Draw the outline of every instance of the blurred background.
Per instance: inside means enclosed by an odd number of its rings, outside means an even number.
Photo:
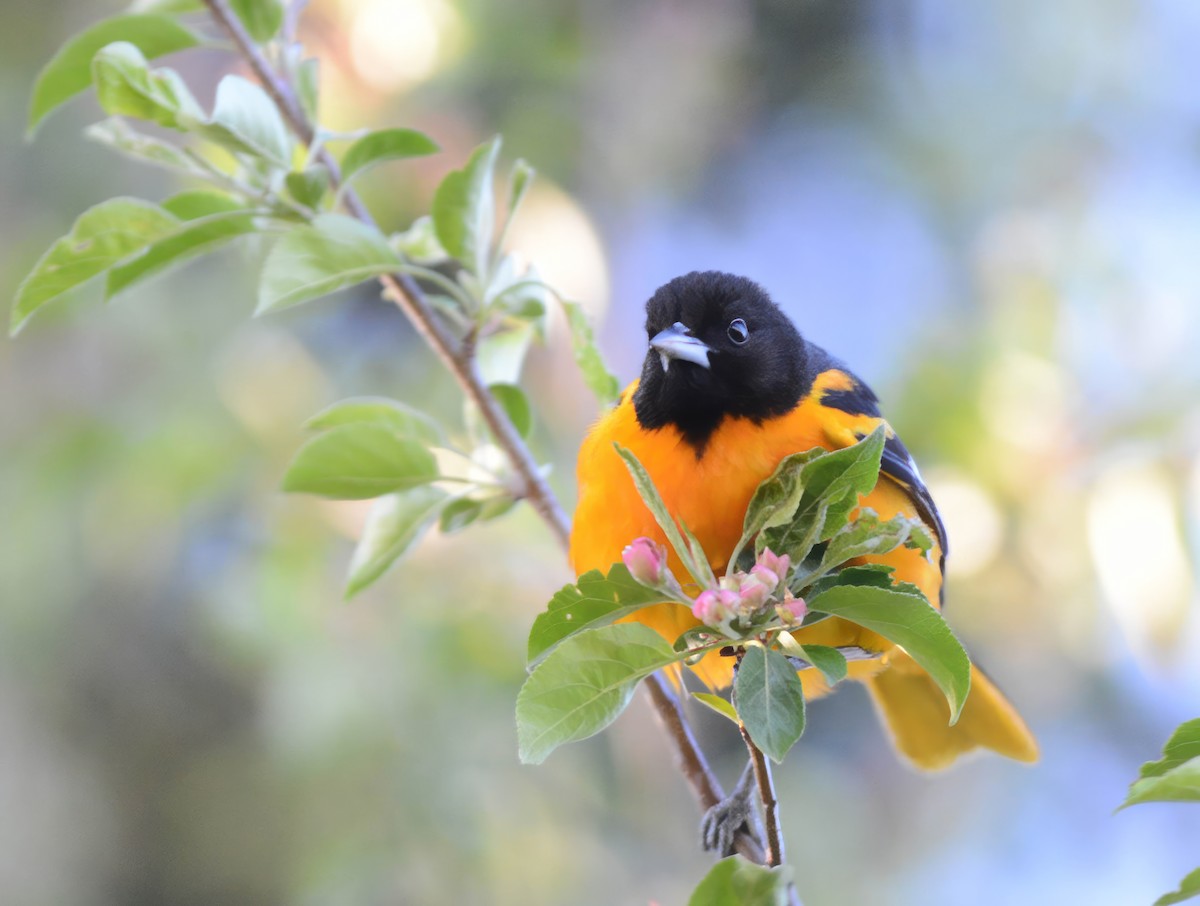
[[[398,230],[427,210],[436,181],[493,132],[542,172],[512,239],[552,282],[590,306],[612,369],[632,379],[644,352],[642,304],[659,283],[694,268],[739,271],[763,283],[802,328],[869,380],[924,469],[953,539],[947,599],[950,621],[1039,733],[1044,759],[1032,769],[983,756],[939,776],[917,776],[896,761],[860,687],[813,705],[805,738],[777,774],[791,858],[806,905],[1148,904],[1196,866],[1200,808],[1150,804],[1113,815],[1129,783],[1179,721],[1200,715],[1200,634],[1194,578],[1200,546],[1200,9],[1188,0],[939,3],[923,0],[313,0],[301,34],[322,63],[322,117],[333,127],[412,125],[444,145],[438,157],[376,169],[360,186],[383,225]],[[5,904],[681,904],[709,862],[696,845],[696,809],[641,698],[608,733],[561,750],[538,769],[517,764],[513,709],[530,621],[568,575],[560,551],[531,512],[452,537],[432,536],[381,584],[347,604],[340,587],[363,509],[277,491],[305,417],[345,395],[390,394],[462,425],[458,393],[393,309],[368,287],[267,319],[251,320],[259,246],[187,267],[106,308],[93,290],[41,312],[17,341],[0,341],[0,897]],[[8,0],[0,13],[0,277],[9,291],[82,209],[116,193],[160,199],[179,187],[82,139],[80,128],[100,117],[91,98],[72,103],[23,144],[27,97],[37,70],[68,36],[120,8],[114,3]],[[573,453],[596,410],[555,331],[525,370],[540,416],[534,441],[567,505],[573,501]],[[737,774],[743,750],[719,719],[696,712],[694,721],[727,784]],[[209,49],[170,60],[206,100],[232,58]]]

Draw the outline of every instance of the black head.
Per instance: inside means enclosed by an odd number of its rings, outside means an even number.
[[[633,402],[639,423],[650,430],[674,424],[700,455],[710,435],[726,417],[742,417],[758,421],[790,411],[807,393],[805,342],[788,318],[758,285],[748,279],[718,272],[694,272],[675,279],[658,289],[648,302],[646,328],[651,344]]]

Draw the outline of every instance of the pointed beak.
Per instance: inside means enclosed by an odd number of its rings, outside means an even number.
[[[664,372],[668,370],[671,360],[676,359],[690,362],[705,368],[710,368],[709,357],[710,348],[700,340],[689,335],[689,329],[682,322],[675,322],[672,326],[656,334],[650,341],[650,347],[659,353]]]

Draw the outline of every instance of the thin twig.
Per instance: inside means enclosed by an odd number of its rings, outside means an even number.
[[[570,527],[566,514],[543,477],[537,463],[509,418],[481,378],[473,354],[473,344],[460,342],[444,325],[414,279],[400,272],[380,277],[386,296],[399,307],[425,342],[432,348],[475,405],[522,482],[521,495],[536,509],[564,549],[569,545]],[[311,147],[316,133],[288,80],[276,71],[224,0],[203,0],[215,20],[227,34],[301,142]],[[680,707],[660,677],[652,675],[647,684],[650,697],[676,751],[678,763],[703,810],[724,799],[724,793],[694,737]],[[341,203],[354,218],[375,227],[375,220],[352,187],[341,187]],[[341,184],[340,167],[323,145],[316,153],[316,160],[326,167],[335,190]],[[740,853],[757,862],[763,862],[762,846],[751,836],[740,834],[738,843]],[[296,13],[301,4],[297,3],[292,8]]]
[[[749,753],[763,811],[763,819],[767,840],[766,865],[773,867],[782,865],[784,860],[783,839],[779,823],[778,805],[771,771],[765,755],[752,740],[744,725],[739,724],[740,731]]]
[[[744,725],[739,724],[740,731],[748,750],[762,808],[767,844],[766,858],[762,863],[772,867],[783,865],[786,859],[777,798],[770,765],[761,749],[752,741]],[[788,882],[786,893],[788,906],[802,906],[798,892],[793,882]]]

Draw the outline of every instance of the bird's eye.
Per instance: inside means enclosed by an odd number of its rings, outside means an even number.
[[[749,331],[744,319],[739,318],[734,320],[728,325],[727,334],[731,341],[737,345],[741,345],[748,341]]]

